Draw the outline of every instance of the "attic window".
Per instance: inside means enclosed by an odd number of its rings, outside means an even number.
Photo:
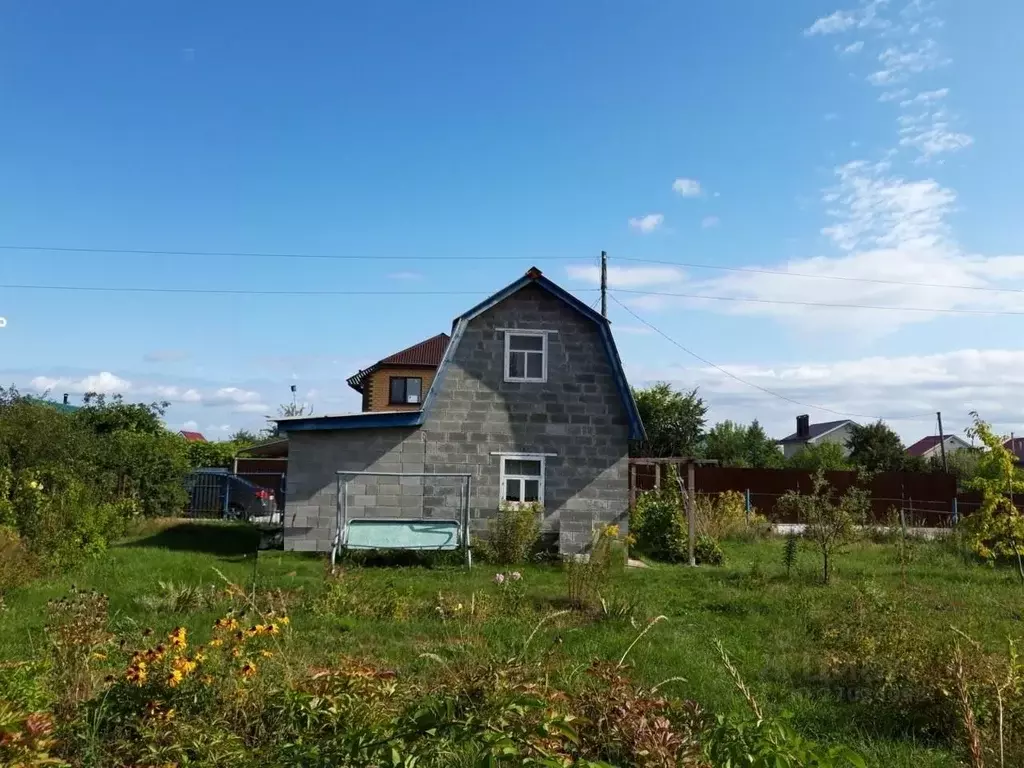
[[[394,405],[417,404],[421,402],[422,379],[418,377],[390,377],[389,388],[390,386],[389,399],[389,404]]]
[[[510,331],[505,332],[505,382],[547,382],[547,364],[548,334],[543,331]]]

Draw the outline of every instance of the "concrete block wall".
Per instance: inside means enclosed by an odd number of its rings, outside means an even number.
[[[558,536],[560,551],[572,554],[586,549],[596,525],[617,522],[624,532],[628,522],[628,418],[596,325],[541,288],[529,285],[470,322],[442,378],[431,410],[422,429],[425,448],[424,465],[427,472],[471,472],[473,485],[472,528],[481,535],[500,504],[500,457],[495,452],[552,453],[546,460],[544,529]],[[504,330],[508,328],[553,331],[548,340],[548,380],[544,383],[504,382]]]
[[[385,429],[336,430],[292,432],[289,437],[288,503],[285,518],[284,540],[286,549],[300,551],[329,551],[337,528],[338,500],[337,471],[423,472],[425,453],[424,434],[417,428],[392,428]],[[382,476],[348,476],[348,513],[350,517],[423,517],[423,484],[417,479]]]

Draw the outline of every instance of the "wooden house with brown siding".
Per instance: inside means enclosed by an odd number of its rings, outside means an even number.
[[[391,411],[417,411],[422,407],[423,399],[430,387],[450,341],[448,334],[442,333],[387,357],[347,379],[348,385],[362,394],[362,412]]]

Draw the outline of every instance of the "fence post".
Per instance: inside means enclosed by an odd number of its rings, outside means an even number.
[[[749,488],[745,492],[745,509],[746,521],[749,525],[750,516],[751,512],[751,494]]]
[[[958,500],[955,496],[952,500],[952,523],[955,528],[958,523]]]
[[[660,491],[661,483],[661,462],[655,464],[655,489]]]
[[[906,536],[906,517],[905,512],[904,505],[901,505],[900,514],[900,522],[902,530],[903,535]],[[910,502],[911,512],[912,510],[912,499],[911,497]]]
[[[225,478],[225,488],[223,509],[222,514],[224,518],[227,518],[229,511],[230,484],[230,478]]]

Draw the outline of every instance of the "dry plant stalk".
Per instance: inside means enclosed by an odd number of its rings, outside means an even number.
[[[764,720],[763,713],[758,703],[746,685],[738,671],[732,662],[721,641],[716,639],[715,645],[722,659],[723,664],[739,690],[747,702],[758,721]]]
[[[980,732],[976,723],[964,668],[964,656],[959,640],[954,642],[952,662],[952,670],[956,694],[971,760],[971,768],[984,768],[984,762],[981,744]]]

